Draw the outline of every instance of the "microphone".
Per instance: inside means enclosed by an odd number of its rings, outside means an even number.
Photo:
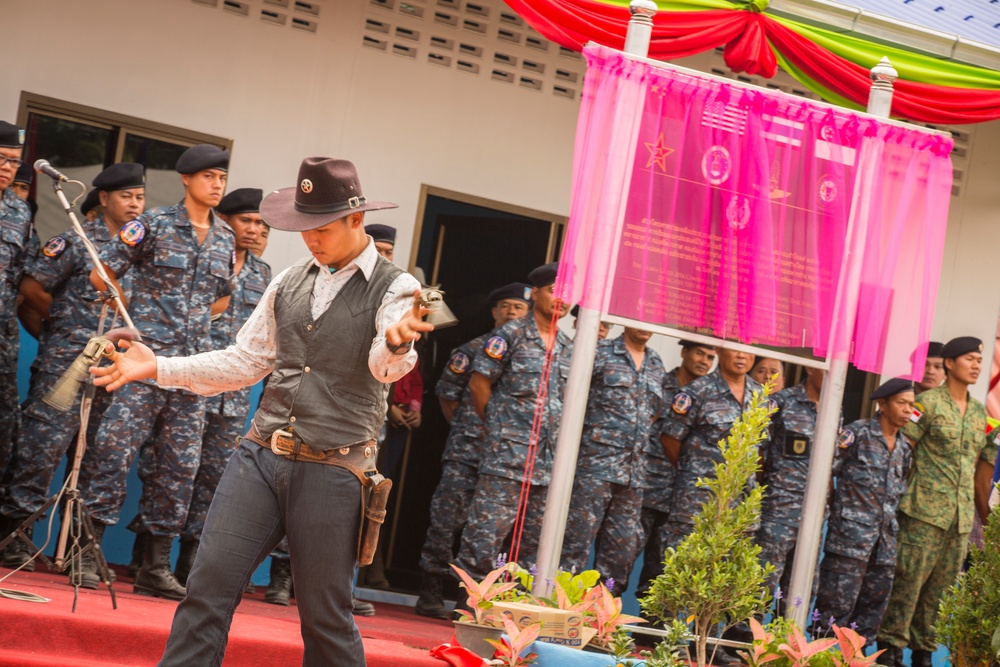
[[[44,174],[59,182],[65,182],[70,180],[66,176],[56,169],[45,159],[39,159],[34,164],[34,170],[39,173]]]

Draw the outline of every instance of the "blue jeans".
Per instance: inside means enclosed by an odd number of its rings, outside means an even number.
[[[222,664],[233,614],[254,570],[287,533],[293,577],[304,645],[303,666],[334,665],[341,667],[365,667],[364,648],[352,614],[352,592],[361,513],[361,484],[351,472],[336,466],[290,460],[244,439],[230,460],[213,498],[197,555],[187,583],[187,596],[178,606],[160,666],[217,666]]]

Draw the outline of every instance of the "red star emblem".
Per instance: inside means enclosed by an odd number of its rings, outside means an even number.
[[[646,164],[647,169],[655,164],[662,172],[666,173],[666,158],[673,153],[675,149],[667,147],[664,142],[664,137],[662,131],[657,138],[655,143],[643,142],[650,154]]]

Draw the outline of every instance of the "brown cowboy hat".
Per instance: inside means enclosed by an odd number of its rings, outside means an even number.
[[[311,157],[303,160],[300,167],[296,186],[275,191],[265,197],[260,206],[260,214],[266,223],[275,229],[287,231],[306,231],[318,228],[353,213],[374,210],[396,208],[396,204],[388,202],[370,202],[363,196],[355,165],[350,161],[324,157]]]

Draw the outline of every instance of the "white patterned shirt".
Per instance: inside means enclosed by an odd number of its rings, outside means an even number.
[[[157,385],[167,388],[180,388],[204,395],[212,395],[237,389],[260,381],[275,369],[277,350],[277,325],[274,312],[274,301],[277,290],[288,268],[271,281],[259,303],[238,334],[234,344],[225,349],[186,357],[157,357]],[[412,349],[405,353],[397,354],[388,349],[385,340],[386,328],[399,321],[413,306],[413,292],[421,288],[419,282],[408,273],[403,273],[390,284],[376,315],[376,333],[369,352],[369,368],[375,378],[386,384],[394,382],[410,371],[416,363],[417,353]],[[320,268],[311,293],[311,313],[315,321],[323,314],[343,287],[359,269],[369,280],[379,257],[370,236],[367,246],[350,264],[332,273],[325,266],[312,259]]]

